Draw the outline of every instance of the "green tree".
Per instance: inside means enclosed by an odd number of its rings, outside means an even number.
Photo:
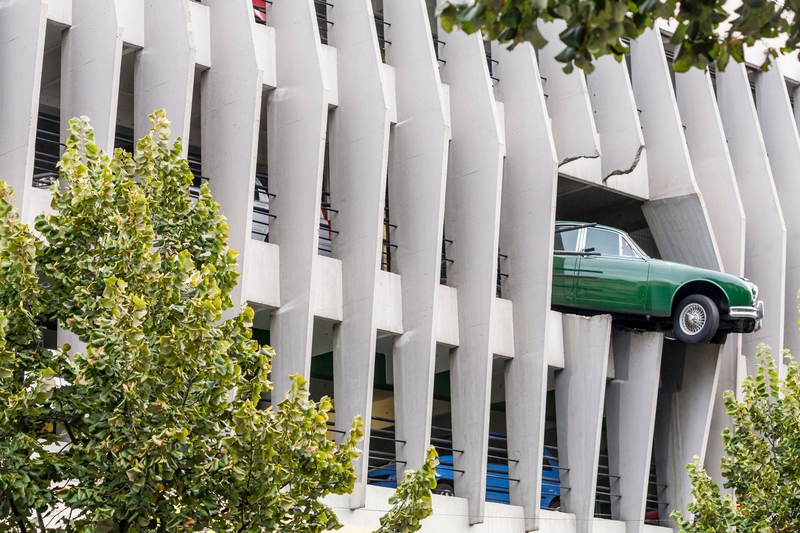
[[[692,518],[687,520],[678,510],[672,515],[685,533],[726,533],[730,532],[751,533],[793,532],[800,531],[800,366],[795,362],[790,362],[785,380],[779,379],[775,363],[768,349],[762,345],[759,349],[759,365],[757,374],[744,379],[742,400],[737,401],[732,391],[725,391],[724,396],[727,413],[732,417],[732,427],[723,431],[723,442],[727,456],[722,459],[722,474],[726,481],[724,487],[733,493],[721,495],[719,488],[706,472],[698,460],[687,466],[693,489],[694,501],[687,506]]]
[[[732,11],[726,0],[612,0],[593,2],[578,0],[445,0],[438,8],[443,28],[448,31],[457,26],[468,33],[482,31],[485,39],[513,44],[529,40],[539,49],[547,43],[537,28],[537,21],[564,20],[567,27],[559,36],[565,47],[555,58],[566,64],[564,71],[570,72],[574,65],[591,73],[595,58],[611,54],[620,62],[629,48],[621,42],[621,38],[635,39],[661,19],[672,19],[678,25],[670,41],[679,46],[674,62],[674,69],[681,73],[693,67],[705,68],[714,61],[722,71],[731,58],[739,62],[744,61],[744,47],[785,33],[786,40],[778,47],[768,46],[767,60],[762,68],[766,69],[771,59],[779,54],[797,51],[800,40],[800,17],[796,16],[800,6],[800,0],[773,1],[765,0],[745,0]],[[721,24],[727,21],[724,30]]]
[[[72,120],[59,172],[64,187],[53,186],[52,215],[37,217],[34,232],[19,221],[8,185],[0,184],[0,530],[27,532],[54,530],[77,532],[278,531],[317,532],[339,527],[336,515],[319,500],[326,495],[350,493],[355,481],[352,464],[364,426],[358,417],[339,445],[327,438],[330,400],[311,401],[302,378],[295,376],[286,398],[276,408],[257,409],[260,398],[271,389],[269,374],[273,350],[251,339],[252,308],[246,307],[224,321],[222,312],[234,306],[229,294],[237,282],[236,253],[227,246],[228,226],[205,185],[195,202],[188,197],[192,176],[178,142],[169,146],[169,124],[162,110],[151,115],[153,130],[137,144],[135,156],[118,149],[111,156],[98,149],[86,118]],[[436,453],[432,450],[424,467],[401,484],[380,532],[415,531],[430,512],[430,489],[435,486]],[[87,345],[80,353],[67,345],[55,350],[43,347],[41,323],[56,320]]]

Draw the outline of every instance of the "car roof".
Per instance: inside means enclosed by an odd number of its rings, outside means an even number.
[[[572,221],[567,221],[557,220],[554,225],[580,225],[591,224],[590,222]],[[610,230],[622,233],[625,233],[625,231],[618,228],[600,224],[593,227]]]

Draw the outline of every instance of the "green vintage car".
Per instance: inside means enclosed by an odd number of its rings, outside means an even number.
[[[760,329],[763,315],[763,303],[757,299],[757,286],[746,279],[719,272],[651,258],[623,231],[605,226],[575,222],[556,222],[552,290],[552,305],[554,309],[575,313],[610,313],[620,324],[647,329],[672,329],[676,338],[686,343],[723,342],[727,333],[749,333]]]

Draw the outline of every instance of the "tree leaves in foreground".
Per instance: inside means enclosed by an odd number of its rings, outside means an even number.
[[[537,28],[537,22],[566,21],[566,28],[559,36],[565,47],[555,58],[566,65],[564,71],[570,72],[574,66],[592,72],[594,59],[611,54],[620,62],[629,48],[622,43],[621,38],[635,39],[661,19],[671,20],[677,26],[670,42],[679,46],[674,61],[674,70],[684,72],[693,67],[704,69],[713,61],[723,71],[731,57],[738,62],[744,61],[744,48],[785,33],[785,40],[778,46],[768,46],[767,60],[762,68],[766,69],[771,59],[781,53],[796,52],[800,41],[800,0],[771,1],[765,0],[744,0],[741,4],[720,0],[610,0],[595,2],[579,0],[444,0],[439,7],[442,27],[448,32],[458,27],[469,33],[482,30],[485,39],[513,44],[528,41],[539,49],[547,43]],[[738,7],[731,11],[732,4]]]
[[[325,495],[351,493],[355,480],[352,464],[364,426],[358,417],[338,444],[327,438],[330,400],[311,401],[303,379],[295,376],[285,400],[274,408],[258,409],[258,402],[272,387],[268,377],[273,350],[251,339],[252,308],[246,307],[224,321],[222,312],[234,306],[230,294],[237,281],[236,252],[227,248],[228,226],[205,184],[194,202],[188,192],[193,178],[178,142],[169,146],[169,124],[162,110],[151,115],[153,130],[138,143],[135,156],[118,149],[111,156],[99,150],[86,118],[71,120],[65,153],[59,165],[63,188],[52,186],[54,214],[36,217],[34,232],[20,222],[11,202],[12,190],[0,181],[0,530],[25,533],[49,530],[81,533],[207,531],[315,533],[339,527],[335,514],[320,501]],[[434,451],[418,474],[410,474],[400,486],[382,532],[414,531],[430,512],[430,492],[436,460]],[[87,345],[82,353],[67,345],[55,350],[43,347],[41,325],[56,320]]]
[[[698,460],[687,466],[693,489],[694,501],[687,506],[693,518],[687,519],[677,510],[672,515],[685,533],[777,532],[784,533],[800,531],[800,366],[795,362],[789,363],[787,377],[780,381],[775,363],[768,349],[761,345],[759,349],[759,365],[757,374],[744,379],[742,400],[737,402],[732,391],[725,391],[724,396],[727,413],[732,417],[732,428],[723,430],[723,442],[727,456],[722,459],[722,474],[726,480],[724,487],[732,490],[734,497],[729,494],[722,496],[718,487],[702,467]]]

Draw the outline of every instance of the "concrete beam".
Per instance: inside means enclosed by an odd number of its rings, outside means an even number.
[[[62,48],[61,107],[62,141],[67,138],[66,126],[69,119],[81,116],[90,117],[98,148],[108,151],[113,150],[117,115],[123,42],[123,29],[119,21],[116,2],[95,1],[74,1],[72,7],[72,26],[63,32]]]
[[[338,78],[350,81],[339,86],[338,107],[330,123],[330,157],[331,201],[338,211],[335,220],[338,233],[333,244],[333,257],[342,260],[343,321],[333,329],[334,378],[338,430],[347,431],[354,416],[363,415],[367,429],[371,426],[372,400],[376,340],[377,276],[381,263],[383,227],[390,124],[389,107],[381,73],[383,66],[379,50],[372,6],[369,0],[339,0],[336,4],[336,24],[329,31],[329,43],[337,49]],[[354,463],[357,481],[351,500],[351,508],[364,507],[367,478],[370,435],[368,429],[360,445],[363,453]]]
[[[251,240],[253,193],[255,183],[256,151],[260,123],[263,73],[258,67],[250,25],[254,24],[251,1],[246,0],[222,0],[210,4],[212,69],[204,73],[201,84],[202,126],[202,171],[230,227],[229,246],[240,253],[237,269],[241,273],[246,260],[247,246]],[[244,302],[241,282],[232,293],[235,311]]]
[[[576,533],[592,533],[604,403],[605,397],[612,321],[610,315],[598,315],[591,318],[564,314],[563,322],[565,368],[555,374],[556,413],[558,440],[560,479],[562,487],[570,487],[561,491],[562,508],[567,512],[574,513],[576,520]]]
[[[317,262],[322,175],[328,112],[328,94],[323,77],[323,51],[319,39],[315,7],[312,0],[275,2],[270,9],[271,23],[276,31],[276,54],[278,86],[269,102],[269,152],[270,188],[276,195],[269,208],[278,216],[270,223],[270,241],[280,245],[281,307],[271,314],[271,340],[278,356],[273,361],[272,379],[279,394],[284,394],[289,388],[288,376],[295,373],[309,378],[313,327],[313,311],[316,280],[314,269]]]
[[[0,4],[0,93],[2,100],[0,107],[0,122],[4,125],[0,130],[0,177],[14,188],[16,199],[15,204],[20,210],[22,220],[26,220],[32,184],[34,156],[47,17],[47,4],[40,1],[24,0],[15,0]]]
[[[620,498],[612,498],[612,518],[625,521],[627,533],[642,533],[647,497],[656,409],[660,374],[663,334],[658,332],[633,332],[614,329],[612,333],[613,354],[615,377],[607,386],[605,405],[611,492],[620,495]]]
[[[553,227],[555,215],[557,175],[557,159],[534,49],[529,43],[523,43],[510,52],[503,46],[493,47],[493,57],[499,61],[496,68],[503,85],[503,99],[507,140],[500,222],[500,248],[509,252],[504,267],[509,276],[504,282],[504,296],[513,302],[514,359],[506,363],[506,419],[509,456],[520,462],[509,464],[509,476],[521,481],[510,485],[510,503],[524,507],[525,531],[537,530],[541,490],[541,473],[547,381],[547,341],[549,313],[542,313],[541,309],[549,309],[552,268]]]
[[[695,456],[704,462],[713,409],[717,396],[717,387],[722,347],[715,344],[686,345],[675,341],[666,341],[663,349],[661,371],[661,388],[658,395],[655,435],[655,458],[658,484],[666,487],[659,497],[659,517],[662,522],[667,521],[677,532],[677,526],[668,515],[676,509],[686,514],[686,507],[691,500],[691,485],[685,466],[694,461]]]
[[[147,134],[151,126],[147,115],[156,109],[164,108],[170,121],[173,138],[181,137],[184,145],[182,155],[186,155],[188,149],[193,89],[194,85],[196,52],[190,8],[190,0],[181,0],[166,2],[162,0],[145,0],[144,19],[144,30],[146,46],[135,58],[134,91],[134,139],[138,140]]]
[[[538,53],[541,74],[544,84],[544,92],[547,96],[547,106],[552,123],[552,132],[560,165],[579,158],[596,158],[600,156],[600,141],[592,111],[585,74],[581,69],[575,69],[569,75],[563,72],[564,64],[555,60],[555,56],[565,47],[557,35],[566,28],[566,23],[560,20],[550,23],[539,23],[539,29],[549,43]]]
[[[657,30],[647,30],[639,39],[631,42],[631,72],[636,103],[642,111],[640,117],[648,153],[647,157],[650,199],[642,208],[662,256],[667,259],[705,268],[718,269],[720,263],[713,233],[703,198],[697,186],[685,141],[683,128],[675,97],[660,35]]]
[[[730,65],[724,72],[717,72],[716,79],[718,104],[732,162],[747,219],[745,249],[745,275],[760,287],[760,298],[764,300],[766,316],[761,331],[743,336],[743,351],[747,358],[748,374],[754,374],[756,366],[756,347],[762,341],[771,346],[777,360],[783,346],[784,320],[786,248],[786,229],[751,92],[745,66],[739,63]]]
[[[423,464],[430,440],[436,343],[439,286],[447,161],[450,133],[446,112],[449,105],[439,79],[438,65],[429,32],[430,27],[425,0],[409,0],[402,2],[387,2],[384,6],[384,19],[391,22],[392,44],[386,48],[386,62],[395,69],[397,123],[391,130],[389,153],[388,185],[390,221],[397,226],[391,240],[399,246],[393,251],[392,262],[402,274],[402,314],[404,334],[395,338],[393,352],[395,419],[396,438],[406,443],[397,445],[398,475],[404,468],[417,469]]]
[[[788,349],[793,353],[800,353],[800,338],[797,326],[798,313],[796,296],[800,287],[800,213],[797,208],[800,197],[800,185],[797,179],[797,171],[800,166],[800,140],[796,123],[794,119],[781,64],[776,62],[767,72],[757,74],[756,86],[757,112],[777,194],[781,206],[787,233],[786,237],[785,288],[785,302],[783,308],[785,329],[783,349]],[[773,353],[777,355],[779,350],[774,349]],[[776,313],[779,309],[774,309],[771,313]]]
[[[631,174],[640,163],[645,146],[626,61],[617,62],[612,56],[604,56],[597,60],[594,71],[586,77],[591,106],[600,141],[602,153],[601,162],[602,182],[623,191],[628,191],[645,198],[649,196],[646,176],[640,173]]]
[[[450,246],[454,263],[448,266],[447,283],[458,290],[459,333],[460,345],[451,352],[451,386],[453,433],[453,447],[465,452],[454,457],[455,469],[465,472],[455,477],[455,494],[468,499],[470,524],[483,522],[484,518],[492,355],[493,311],[495,301],[503,155],[505,151],[481,35],[455,31],[448,35],[440,56],[447,62],[441,68],[442,80],[450,85],[451,99],[452,138],[446,195],[445,218],[448,235],[455,242]]]

